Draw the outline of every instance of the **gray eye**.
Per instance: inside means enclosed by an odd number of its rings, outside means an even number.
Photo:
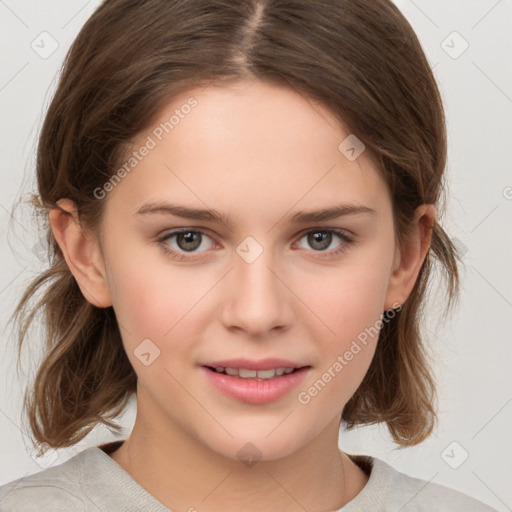
[[[306,246],[299,243],[299,247],[307,249],[312,249],[319,252],[324,250],[330,247],[334,240],[335,236],[343,242],[344,240],[342,235],[333,231],[329,230],[312,230],[304,235],[301,240],[306,240]]]
[[[188,230],[181,231],[176,231],[168,234],[163,240],[171,249],[177,252],[203,252],[201,251],[197,251],[202,245],[204,250],[211,248],[213,244],[210,237],[200,231]],[[206,242],[206,248],[204,246]]]

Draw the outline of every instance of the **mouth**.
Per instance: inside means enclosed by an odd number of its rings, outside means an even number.
[[[227,375],[241,379],[248,380],[257,380],[255,381],[269,380],[296,372],[305,367],[280,367],[262,370],[256,370],[244,368],[227,367],[217,366],[216,367],[204,366],[209,370],[218,373]]]
[[[212,361],[201,365],[208,382],[221,393],[235,400],[251,404],[265,404],[276,401],[289,395],[291,391],[299,386],[311,374],[312,366],[305,365],[282,359],[273,358],[262,360],[235,359],[220,361]]]

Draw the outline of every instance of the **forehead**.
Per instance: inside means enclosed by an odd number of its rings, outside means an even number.
[[[193,148],[204,153],[224,155],[227,147],[242,160],[252,158],[278,157],[285,153],[288,159],[292,156],[289,152],[313,155],[327,149],[336,152],[340,137],[344,138],[350,133],[331,112],[317,102],[300,94],[289,87],[257,81],[242,81],[223,86],[210,86],[193,89],[176,97],[162,109],[159,116],[152,127],[158,139],[160,133],[164,141],[172,145],[171,137],[176,135],[180,136],[180,146],[186,150]],[[263,153],[262,149],[274,149],[273,154]],[[301,142],[308,142],[303,147],[297,147]],[[186,106],[191,103],[196,104],[191,109]],[[173,127],[167,131],[170,120]]]
[[[387,199],[383,182],[371,160],[364,152],[355,160],[349,160],[341,148],[351,133],[328,109],[286,87],[262,82],[239,82],[228,86],[213,86],[192,89],[175,97],[161,110],[153,123],[134,140],[125,160],[130,171],[109,195],[109,202],[118,196],[124,207],[134,211],[146,200],[160,201],[167,197],[198,207],[210,206],[218,210],[237,208],[242,216],[242,210],[271,210],[274,216],[298,203],[305,208],[322,207],[322,203],[338,204],[344,200],[376,204]]]

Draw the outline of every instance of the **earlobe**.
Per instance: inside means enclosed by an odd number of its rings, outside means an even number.
[[[432,231],[435,220],[435,210],[434,205],[429,204],[425,204],[420,206],[416,209],[411,231],[404,243],[401,252],[396,252],[393,270],[389,282],[385,305],[385,309],[392,309],[397,303],[402,304],[406,301],[413,289],[424,261],[431,242]]]
[[[52,232],[63,254],[69,268],[76,280],[85,299],[96,307],[104,308],[113,305],[105,273],[103,257],[97,239],[90,233],[85,232],[80,225],[76,205],[73,201],[66,199],[60,199],[57,203],[58,207],[51,210],[49,214],[49,219]]]

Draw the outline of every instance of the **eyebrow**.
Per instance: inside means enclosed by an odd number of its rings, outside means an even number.
[[[174,205],[169,203],[155,202],[150,202],[143,205],[136,211],[136,215],[152,215],[156,214],[165,215],[171,215],[193,220],[209,221],[222,223],[229,227],[230,223],[228,217],[213,209],[205,209],[191,208],[179,205]],[[319,210],[300,211],[294,214],[289,220],[289,222],[298,224],[303,223],[331,220],[349,215],[366,214],[375,215],[376,211],[368,206],[357,204],[342,204]]]

